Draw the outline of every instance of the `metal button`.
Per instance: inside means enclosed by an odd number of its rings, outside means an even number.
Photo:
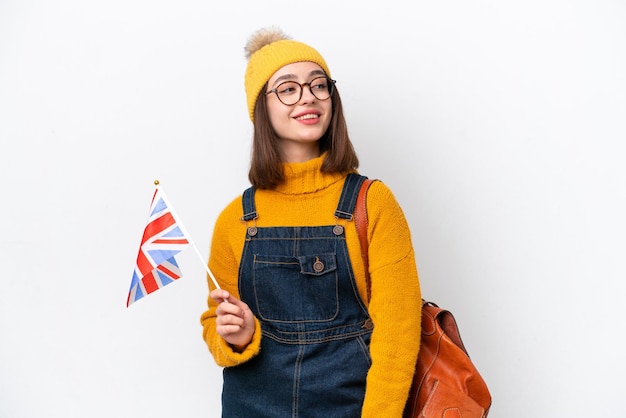
[[[253,226],[248,228],[248,235],[250,236],[254,236],[258,233],[258,229],[257,228]]]
[[[363,325],[363,328],[368,329],[373,329],[374,327],[373,321],[370,319],[372,318],[368,318]]]
[[[335,225],[333,228],[333,233],[337,236],[342,235],[344,231],[344,227],[340,225]]]
[[[324,263],[320,261],[318,257],[316,257],[316,261],[314,262],[313,267],[314,271],[318,273],[324,270]]]

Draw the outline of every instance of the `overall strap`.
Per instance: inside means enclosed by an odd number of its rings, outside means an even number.
[[[352,215],[356,204],[357,198],[361,185],[367,178],[367,177],[354,173],[350,173],[346,178],[336,211],[335,212],[335,217],[350,220],[352,220],[353,215]]]
[[[354,173],[350,173],[346,178],[338,204],[335,213],[335,217],[352,220],[354,210],[361,185],[367,178],[367,177]],[[254,187],[250,187],[243,192],[242,198],[243,212],[244,214],[241,219],[243,221],[248,221],[256,219],[258,216],[256,209],[254,198],[255,191]]]
[[[254,197],[255,191],[254,187],[250,187],[244,191],[242,198],[243,211],[243,215],[241,219],[243,221],[248,221],[256,219],[258,217],[255,204]]]

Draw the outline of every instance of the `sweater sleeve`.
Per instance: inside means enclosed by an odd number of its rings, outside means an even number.
[[[245,232],[245,224],[239,221],[242,212],[239,198],[225,208],[218,218],[213,233],[209,262],[210,269],[222,289],[226,290],[235,297],[240,298],[238,288],[238,273]],[[243,363],[259,353],[261,337],[259,321],[255,319],[255,331],[252,342],[241,352],[234,351],[231,346],[216,332],[216,313],[217,305],[209,296],[208,301],[208,309],[201,316],[200,321],[203,327],[203,337],[210,351],[214,357],[216,364],[222,367],[230,367]],[[209,290],[215,288],[209,280]]]
[[[362,413],[362,418],[401,418],[411,384],[420,343],[421,321],[421,293],[410,231],[404,213],[392,193],[386,185],[379,181],[370,186],[367,199],[368,215],[369,269],[371,280],[371,294],[369,309],[374,325],[370,348],[372,364],[367,377],[366,392]]]

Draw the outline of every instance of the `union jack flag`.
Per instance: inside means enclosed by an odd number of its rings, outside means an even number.
[[[148,221],[141,242],[127,300],[127,307],[138,300],[182,277],[181,271],[175,259],[176,255],[193,242],[173,213],[173,209],[156,180],[156,189],[150,207]]]

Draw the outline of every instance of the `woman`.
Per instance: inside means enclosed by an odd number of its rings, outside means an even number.
[[[214,227],[209,266],[222,288],[211,291],[207,310],[202,316],[203,336],[217,364],[223,367],[222,415],[227,418],[290,417],[401,417],[408,394],[419,347],[415,337],[420,326],[421,295],[409,228],[397,201],[384,183],[377,181],[368,189],[370,293],[368,288],[356,230],[351,215],[358,183],[345,180],[358,168],[358,160],[348,135],[339,94],[324,58],[312,47],[290,39],[277,29],[262,29],[253,35],[246,46],[248,62],[245,79],[249,115],[255,128],[249,178],[253,186],[224,209]]]

